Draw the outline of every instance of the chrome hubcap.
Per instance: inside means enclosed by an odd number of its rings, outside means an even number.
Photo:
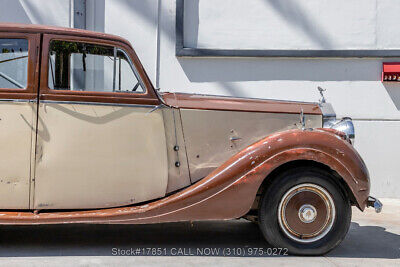
[[[310,223],[314,221],[317,215],[317,212],[314,206],[308,204],[304,204],[306,205],[301,206],[299,210],[298,215],[301,221],[305,223]]]
[[[330,193],[324,188],[318,185],[309,183],[304,183],[290,188],[283,196],[279,204],[277,213],[279,225],[283,233],[292,240],[302,243],[314,242],[324,237],[331,229],[336,218],[335,205]]]

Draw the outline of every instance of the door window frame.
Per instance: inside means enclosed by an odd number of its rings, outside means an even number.
[[[43,38],[41,66],[40,91],[40,100],[66,101],[89,102],[111,103],[122,104],[158,105],[160,102],[148,77],[144,69],[132,47],[125,43],[113,40],[100,39],[96,38],[53,34],[44,34]],[[126,53],[129,58],[130,63],[132,63],[144,86],[145,92],[109,92],[87,91],[58,90],[50,89],[48,85],[49,57],[50,42],[53,40],[80,42],[102,45],[111,46],[121,49]]]
[[[0,39],[24,39],[28,41],[28,53],[27,76],[27,83],[26,88],[22,89],[16,88],[0,88],[0,99],[36,99],[37,95],[38,76],[39,70],[39,66],[38,62],[40,46],[40,34],[30,33],[20,33],[4,32],[0,32]]]

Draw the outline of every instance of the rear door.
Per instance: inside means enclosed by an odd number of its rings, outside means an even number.
[[[166,144],[163,119],[161,110],[155,108],[159,102],[134,52],[124,43],[87,38],[81,38],[56,35],[44,35],[43,44],[37,146],[38,154],[36,163],[34,209],[86,209],[122,206],[163,197],[166,192],[168,178]]]
[[[0,209],[29,209],[30,205],[30,201],[31,171],[33,166],[36,120],[37,80],[38,69],[37,58],[39,51],[39,44],[40,36],[37,34],[32,34],[0,32]]]

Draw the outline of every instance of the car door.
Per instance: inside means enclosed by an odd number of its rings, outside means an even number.
[[[43,40],[40,95],[38,116],[37,153],[35,176],[34,209],[89,209],[122,206],[163,197],[166,193],[168,177],[166,143],[163,118],[161,110],[156,108],[159,101],[133,50],[126,43],[99,39],[57,35],[44,35]]]
[[[35,34],[0,32],[0,149],[0,209],[29,209],[30,201],[31,169],[31,161],[34,157],[34,149],[33,145],[35,135],[37,87],[37,78],[35,76],[37,65],[37,55],[40,36]]]

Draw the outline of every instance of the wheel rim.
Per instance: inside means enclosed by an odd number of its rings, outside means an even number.
[[[307,183],[298,185],[288,190],[282,198],[278,207],[278,219],[281,230],[291,239],[303,243],[307,243],[316,241],[324,237],[331,229],[336,216],[334,202],[330,194],[323,188],[314,184]]]

